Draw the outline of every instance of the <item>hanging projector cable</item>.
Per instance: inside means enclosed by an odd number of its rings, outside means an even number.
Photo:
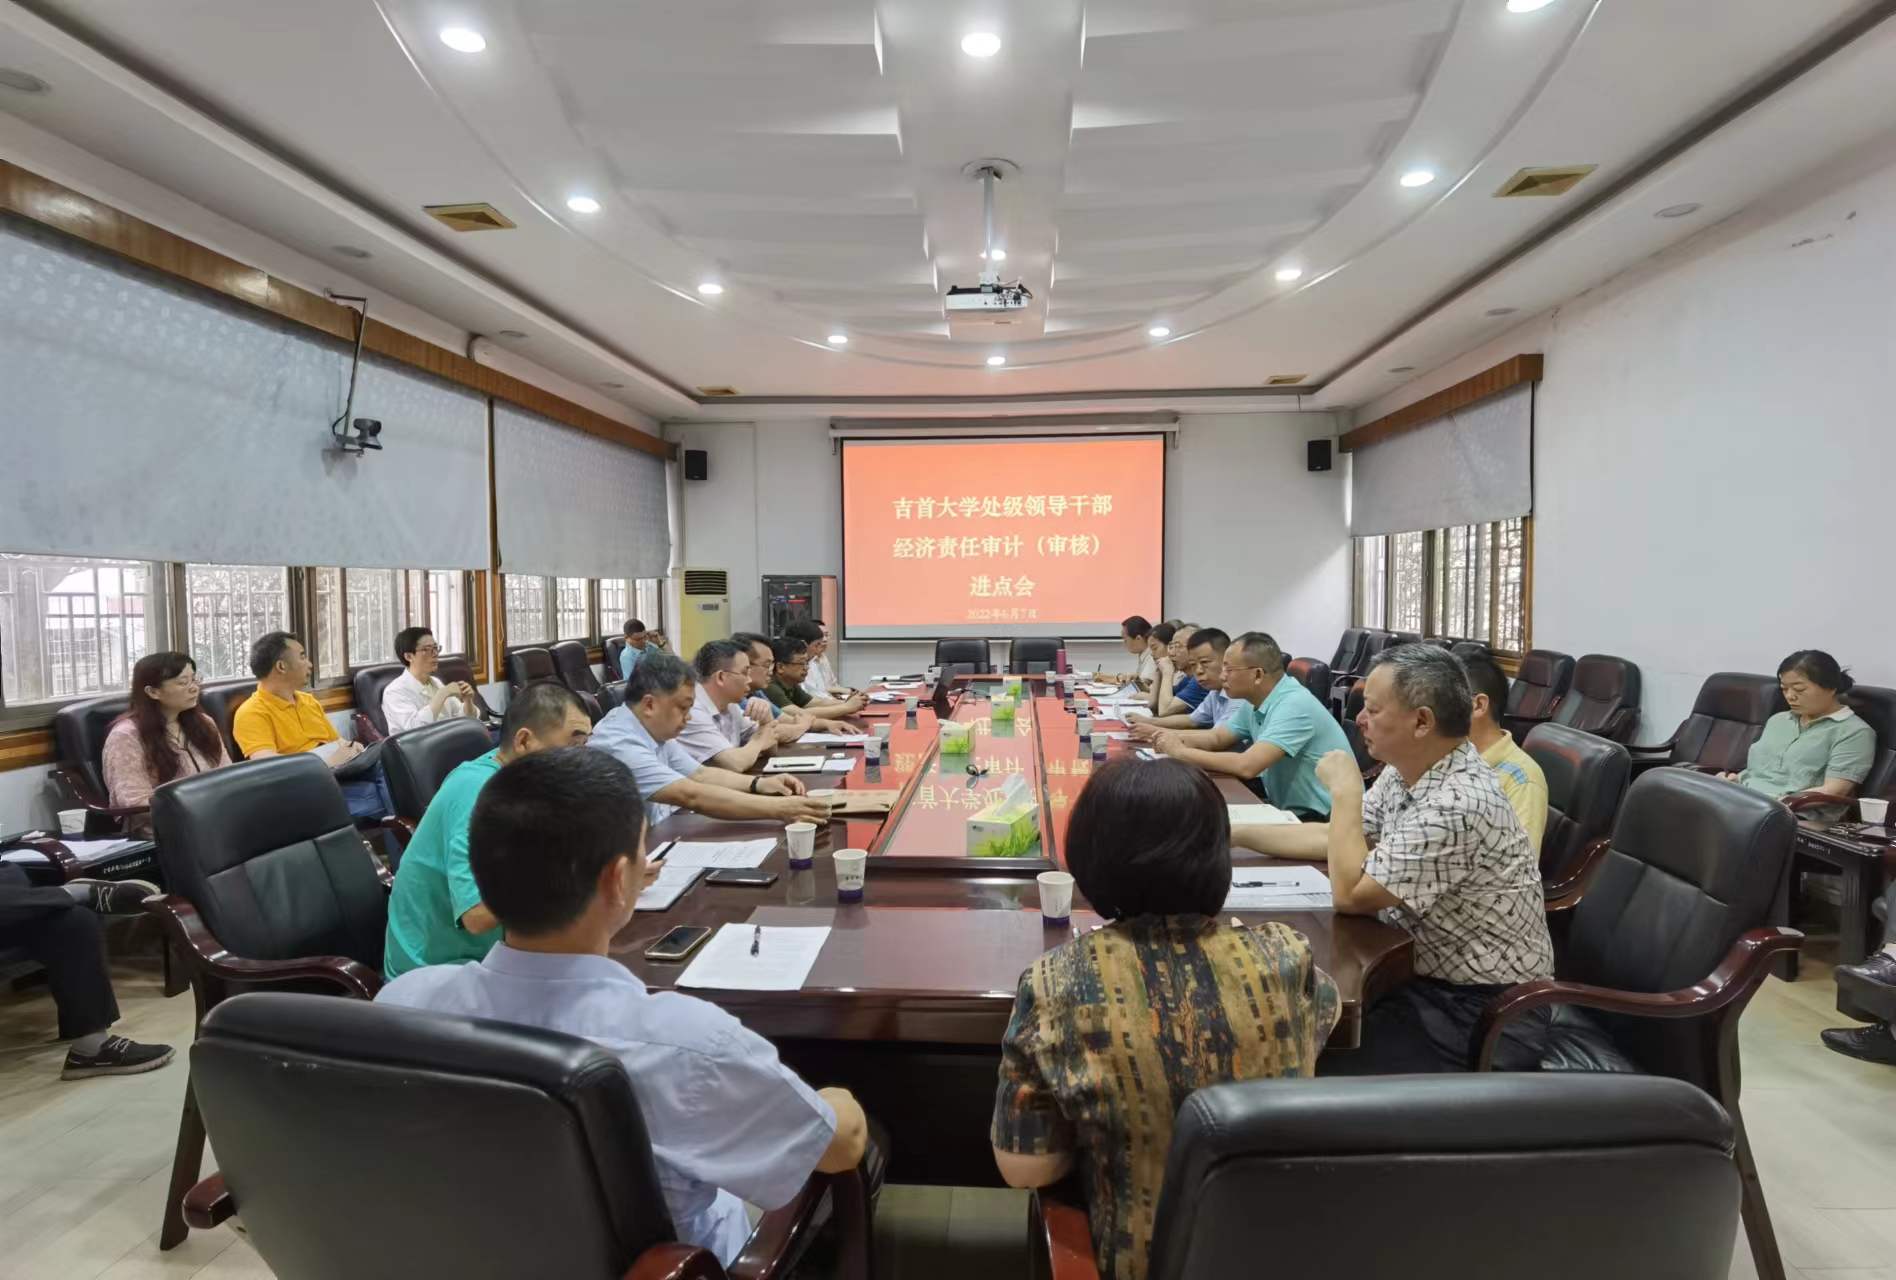
[[[1018,173],[1018,166],[1007,160],[989,159],[975,162],[964,169],[966,176],[980,180],[983,186],[984,242],[984,266],[979,284],[950,286],[945,296],[944,305],[947,312],[1004,312],[1025,309],[1032,301],[1033,293],[1018,279],[1002,284],[997,264],[1004,256],[995,244],[994,229],[995,184],[1011,173]]]
[[[382,429],[381,420],[369,418],[351,418],[363,343],[366,330],[368,301],[366,297],[338,294],[325,290],[325,294],[331,301],[361,304],[357,313],[356,331],[347,396],[343,410],[329,425],[334,442],[328,452],[359,456],[370,450],[380,451],[383,447],[379,440]]]

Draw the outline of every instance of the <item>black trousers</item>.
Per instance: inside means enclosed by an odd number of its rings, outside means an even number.
[[[1896,880],[1892,880],[1884,895],[1883,904],[1885,910],[1884,933],[1884,946],[1896,945]]]
[[[1364,1014],[1360,1047],[1353,1051],[1328,1054],[1319,1060],[1319,1076],[1400,1074],[1466,1071],[1472,1067],[1475,1047],[1472,1036],[1481,1013],[1508,985],[1461,985],[1420,977],[1384,997]],[[1509,1023],[1497,1048],[1493,1066],[1498,1070],[1536,1070],[1543,1056],[1549,1011],[1539,1010]]]
[[[107,970],[102,928],[98,915],[78,903],[61,886],[34,887],[21,868],[0,862],[0,946],[20,947],[45,969],[58,1013],[59,1038],[71,1039],[103,1031],[117,1020],[119,1013]]]

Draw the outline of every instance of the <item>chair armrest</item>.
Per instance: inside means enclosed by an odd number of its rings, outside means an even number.
[[[725,1280],[726,1274],[710,1252],[702,1248],[679,1243],[665,1243],[648,1248],[625,1274],[622,1280]]]
[[[1030,1249],[1044,1249],[1044,1257],[1034,1260],[1037,1267],[1044,1261],[1044,1271],[1035,1271],[1049,1280],[1098,1280],[1098,1271],[1091,1238],[1088,1212],[1084,1207],[1065,1198],[1057,1187],[1044,1187],[1034,1191],[1030,1199]]]
[[[1846,806],[1845,817],[1856,814],[1855,797],[1842,797],[1816,790],[1808,790],[1790,794],[1781,798],[1781,802],[1794,813],[1802,813],[1810,810],[1840,805]]]
[[[1475,1042],[1478,1047],[1474,1070],[1488,1071],[1506,1023],[1530,1011],[1565,1003],[1617,1013],[1656,1018],[1694,1018],[1749,999],[1778,953],[1798,950],[1805,935],[1785,927],[1762,927],[1742,934],[1713,973],[1689,987],[1665,993],[1637,993],[1547,979],[1518,984],[1506,991],[1484,1011],[1476,1027]]]
[[[4,848],[8,850],[25,850],[39,853],[51,864],[61,881],[68,881],[80,875],[83,869],[82,865],[62,841],[45,832],[29,832],[6,843]]]
[[[842,1244],[836,1274],[839,1280],[868,1280],[872,1247],[868,1190],[859,1169],[837,1174],[813,1174],[789,1203],[762,1216],[748,1241],[728,1269],[731,1280],[781,1280],[803,1244],[816,1229],[817,1212],[826,1194],[831,1198],[832,1216]]]
[[[1549,912],[1568,910],[1577,905],[1611,842],[1610,837],[1601,837],[1587,844],[1580,853],[1571,872],[1561,880],[1545,885],[1545,909]]]
[[[376,822],[374,829],[386,832],[392,835],[402,850],[406,850],[418,826],[418,820],[397,816],[385,816]]]
[[[369,1001],[383,984],[380,975],[360,962],[341,956],[302,957],[285,960],[253,960],[234,956],[214,937],[191,902],[177,895],[156,895],[145,900],[145,909],[159,918],[170,941],[184,959],[215,978],[247,984],[293,981],[322,981],[331,983],[349,994]]]
[[[182,1213],[188,1225],[196,1230],[207,1230],[217,1226],[236,1214],[236,1204],[220,1172],[197,1183],[185,1194],[182,1204]]]

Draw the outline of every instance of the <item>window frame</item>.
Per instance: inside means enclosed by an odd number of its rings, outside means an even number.
[[[1421,586],[1422,590],[1422,625],[1419,629],[1425,638],[1466,638],[1443,630],[1450,529],[1437,529],[1352,538],[1349,568],[1351,576],[1351,626],[1399,630],[1412,629],[1394,626],[1399,578],[1395,539],[1419,532],[1422,538]],[[1487,641],[1493,653],[1506,664],[1517,660],[1533,647],[1532,616],[1533,584],[1533,516],[1521,516],[1520,649],[1504,648],[1496,640],[1503,632],[1502,527],[1510,522],[1499,520],[1454,529],[1474,528],[1483,531],[1487,574]],[[1375,611],[1364,597],[1365,544],[1380,543],[1383,566],[1380,623],[1366,621]]]
[[[89,562],[112,562],[121,568],[134,565],[143,566],[148,575],[145,603],[137,617],[144,625],[144,653],[175,647],[172,642],[178,623],[177,597],[170,589],[170,562],[121,556],[37,553],[18,553],[21,558],[38,561],[58,561],[64,559]],[[110,691],[89,692],[13,705],[8,703],[0,686],[0,733],[41,729],[51,725],[61,707],[108,695]],[[127,674],[138,658],[130,653],[131,645],[127,636]],[[42,611],[40,622],[43,630],[46,618]],[[135,616],[120,613],[120,620]]]
[[[437,572],[460,575],[462,646],[456,650],[442,650],[441,658],[465,658],[473,665],[478,650],[473,571],[446,569],[383,569],[357,565],[358,572],[392,572],[403,575],[400,581],[403,615],[400,629],[413,625],[436,626],[429,576]],[[314,636],[318,613],[317,578],[320,571],[333,570],[338,574],[337,589],[339,603],[338,636],[342,654],[341,675],[313,677],[312,689],[351,686],[357,671],[398,661],[394,657],[356,664],[349,652],[349,615],[348,566],[311,566],[292,570],[293,575],[301,574],[300,596],[302,605],[301,632],[318,673],[325,658]],[[418,594],[424,616],[417,621],[408,611]],[[415,591],[412,575],[422,575],[419,593]]]

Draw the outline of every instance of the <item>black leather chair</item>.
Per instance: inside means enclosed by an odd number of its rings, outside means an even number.
[[[608,683],[622,681],[622,655],[627,643],[622,637],[607,637],[603,645],[603,663],[609,678]]]
[[[861,1174],[814,1175],[789,1205],[765,1214],[728,1274],[708,1251],[677,1243],[634,1087],[617,1057],[591,1041],[541,1028],[382,1005],[281,994],[255,994],[230,1000],[206,1019],[190,1057],[221,1171],[191,1189],[186,1206],[191,1224],[204,1229],[240,1213],[250,1242],[281,1277],[512,1276],[646,1280],[689,1280],[782,1275],[799,1245],[813,1235],[823,1197],[830,1195],[843,1240],[838,1274],[856,1280],[869,1274],[870,1215]]]
[[[549,648],[559,679],[572,691],[597,695],[601,688],[601,683],[594,671],[584,644],[576,640],[559,641]]]
[[[1489,645],[1484,642],[1469,640],[1452,640],[1449,645],[1451,652],[1456,656],[1461,658],[1476,657],[1492,657],[1492,651]]]
[[[129,695],[119,694],[67,704],[55,714],[54,733],[59,759],[52,775],[88,813],[86,831],[93,836],[122,832],[126,821],[147,816],[150,806],[113,807],[110,803],[102,765],[103,744],[112,724],[129,710]]]
[[[1531,730],[1521,748],[1541,767],[1549,790],[1549,811],[1540,851],[1541,876],[1550,903],[1581,886],[1574,882],[1590,845],[1608,840],[1630,779],[1630,757],[1623,745],[1558,724],[1542,724]]]
[[[1560,700],[1551,718],[1554,722],[1624,743],[1630,741],[1637,724],[1641,692],[1640,670],[1635,663],[1611,655],[1589,654],[1580,658],[1575,666],[1569,690]]]
[[[464,682],[474,690],[474,699],[480,720],[496,725],[502,717],[486,703],[480,692],[480,682],[475,678],[470,660],[465,657],[443,657],[440,662],[435,675],[445,683]]]
[[[1309,658],[1292,658],[1286,662],[1286,673],[1301,684],[1321,702],[1328,699],[1333,681],[1331,668],[1317,659]]]
[[[364,844],[330,769],[314,754],[275,756],[174,781],[154,792],[152,814],[169,895],[147,899],[147,909],[159,918],[178,964],[192,986],[198,1022],[228,995],[267,984],[371,998],[379,987],[387,908],[387,877]],[[188,1086],[159,1246],[168,1249],[185,1238],[182,1198],[196,1180],[205,1137],[193,1089]]]
[[[1733,1118],[1736,1160],[1744,1183],[1743,1213],[1759,1278],[1785,1276],[1739,1107],[1738,1019],[1776,956],[1795,952],[1802,936],[1787,928],[1765,927],[1786,871],[1797,823],[1788,809],[1766,796],[1694,771],[1666,767],[1648,772],[1630,787],[1610,842],[1572,909],[1553,979],[1520,983],[1502,994],[1484,1016],[1475,1035],[1477,1066],[1486,1071],[1506,1023],[1532,1010],[1553,1010],[1542,1070],[1640,1072],[1683,1079],[1715,1097]]]
[[[986,674],[992,670],[990,642],[985,639],[938,639],[935,650],[934,663],[947,674]]]
[[[1666,742],[1632,748],[1634,771],[1662,765],[1688,766],[1716,772],[1737,772],[1746,767],[1750,747],[1757,741],[1769,716],[1786,709],[1776,677],[1763,674],[1720,672],[1705,678],[1690,712]]]
[[[1344,632],[1338,648],[1338,655],[1331,660],[1332,684],[1329,702],[1340,718],[1347,719],[1348,715],[1344,705],[1352,685],[1365,677],[1374,658],[1388,644],[1390,632],[1373,628],[1349,628]],[[1350,657],[1346,660],[1342,659],[1343,650],[1349,646],[1352,633],[1357,637]]]
[[[505,667],[510,690],[518,690],[527,684],[540,680],[560,680],[559,670],[549,650],[543,647],[530,647],[512,649],[506,654]]]
[[[356,716],[367,720],[376,734],[370,741],[385,739],[391,735],[383,708],[383,695],[389,684],[405,672],[404,664],[397,662],[364,667],[355,672],[352,680]]]
[[[1057,662],[1058,652],[1067,645],[1064,639],[1044,637],[1024,637],[1011,641],[1007,672],[1015,674],[1040,674],[1053,670]]]
[[[1335,680],[1356,672],[1366,640],[1367,632],[1364,628],[1353,627],[1344,629],[1329,664]]]
[[[199,705],[214,718],[225,740],[232,761],[241,761],[246,758],[236,743],[232,728],[234,715],[238,707],[257,690],[255,679],[243,678],[204,684],[201,688]]]
[[[1389,639],[1383,647],[1388,648],[1406,644],[1417,644],[1423,642],[1423,637],[1420,632],[1410,631],[1395,631],[1389,633]]]
[[[1869,772],[1857,790],[1859,796],[1888,797],[1896,787],[1896,689],[1859,685],[1844,696],[1844,700],[1871,728],[1875,735],[1875,750]],[[1837,803],[1836,799],[1815,791],[1806,791],[1784,797],[1784,802],[1795,812],[1826,808]]]
[[[1360,677],[1353,681],[1345,696],[1341,711],[1342,717],[1341,726],[1366,782],[1370,781],[1380,772],[1382,765],[1369,754],[1356,720],[1364,708],[1365,694],[1365,680]]]
[[[1575,663],[1571,655],[1536,648],[1523,656],[1514,679],[1510,683],[1508,700],[1502,719],[1503,725],[1521,742],[1535,725],[1551,719],[1558,702],[1570,687]]]
[[[446,776],[464,762],[479,757],[494,748],[489,731],[471,719],[456,718],[419,727],[390,739],[383,751],[382,762],[394,812],[399,845],[404,848]]]
[[[1447,1277],[1533,1277],[1537,1280],[1592,1280],[1613,1275],[1689,1280],[1727,1280],[1740,1200],[1730,1121],[1705,1093],[1671,1079],[1515,1075],[1247,1081],[1210,1086],[1191,1094],[1180,1110],[1170,1146],[1146,1273],[1150,1280],[1221,1280],[1259,1275],[1389,1280]],[[1052,1280],[1092,1280],[1097,1274],[1085,1212],[1041,1191],[1032,1220]],[[1260,1214],[1295,1226],[1259,1240]],[[1497,1211],[1518,1216],[1498,1224]]]

